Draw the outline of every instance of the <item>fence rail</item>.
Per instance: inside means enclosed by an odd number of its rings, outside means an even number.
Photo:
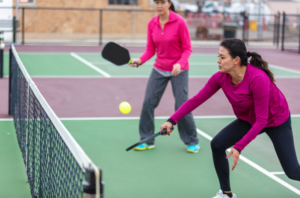
[[[156,15],[154,10],[120,9],[74,8],[48,7],[18,7],[18,21],[11,21],[12,27],[4,28],[5,32],[13,31],[13,38],[11,42],[15,42],[19,39],[21,44],[30,43],[75,43],[82,42],[101,45],[111,40],[130,43],[141,42],[146,42],[147,32],[147,24],[150,19]],[[282,44],[282,49],[285,49],[284,45],[287,40],[284,33],[285,33],[281,19],[281,14],[271,15],[263,15],[243,13],[230,14],[228,13],[202,13],[178,12],[187,22],[192,40],[221,40],[230,35],[248,42],[254,41],[267,42],[273,42],[275,46],[279,47],[280,39]],[[1,7],[0,9],[11,9],[15,13],[15,7]],[[5,25],[1,26],[2,23],[0,19],[0,30]],[[235,32],[229,35],[228,31]]]

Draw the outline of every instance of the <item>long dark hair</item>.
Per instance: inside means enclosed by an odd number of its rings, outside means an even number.
[[[171,6],[169,7],[170,10],[174,12],[176,12],[175,7],[173,3],[171,0],[163,0],[163,1],[168,1],[169,3],[171,3]],[[154,0],[154,3],[155,1],[159,1],[159,0]],[[161,1],[161,0],[160,0]]]
[[[262,59],[261,55],[255,52],[247,52],[247,50],[245,44],[242,40],[233,38],[229,38],[222,41],[221,46],[225,47],[228,51],[231,57],[234,58],[238,56],[241,60],[241,65],[247,65],[248,61],[248,59],[251,55],[250,64],[264,71],[269,77],[272,82],[275,82],[274,75],[269,69],[268,67],[268,63]]]

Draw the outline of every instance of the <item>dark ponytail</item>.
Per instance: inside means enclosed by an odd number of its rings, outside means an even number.
[[[272,82],[275,82],[274,75],[269,69],[268,67],[268,63],[262,59],[261,55],[255,52],[247,52],[245,44],[242,40],[238,39],[230,38],[223,41],[222,40],[221,46],[225,47],[228,51],[231,57],[234,58],[238,56],[241,60],[241,65],[247,65],[248,59],[251,56],[250,64],[264,71],[269,77]]]
[[[252,57],[250,60],[250,64],[260,69],[261,69],[266,72],[269,77],[273,83],[274,81],[275,83],[274,74],[269,70],[268,66],[268,63],[262,59],[261,55],[255,52],[248,52],[247,54]]]
[[[171,11],[176,12],[175,7],[173,3],[174,2],[172,2],[169,0],[167,1],[171,3],[171,6],[169,8]]]

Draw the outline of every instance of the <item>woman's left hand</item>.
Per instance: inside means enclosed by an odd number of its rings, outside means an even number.
[[[176,63],[178,64],[175,64],[173,65],[172,76],[176,76],[180,74],[181,70],[181,68],[180,64]]]
[[[233,156],[233,162],[232,169],[233,171],[236,166],[238,162],[240,154],[235,148],[232,148],[230,152],[227,156],[226,159],[228,159],[232,154]]]

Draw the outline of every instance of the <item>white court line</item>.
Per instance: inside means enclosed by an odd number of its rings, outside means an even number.
[[[103,76],[89,75],[77,75],[79,76],[73,75],[36,75],[31,75],[31,78],[65,78],[74,79],[79,78],[77,79],[83,78],[87,78],[85,79],[92,78],[106,78],[108,77]],[[114,78],[118,79],[125,78],[149,78],[149,75],[140,75],[130,76],[132,75],[126,76],[122,76],[118,75],[114,76],[111,75],[109,78]],[[300,77],[300,76],[275,76],[275,79],[299,79]],[[189,78],[209,78],[212,76],[210,75],[198,75],[200,76],[193,75],[189,75]],[[5,74],[4,78],[8,78],[10,76],[6,76]]]
[[[63,118],[59,118],[62,120],[137,120],[141,118],[139,117],[67,117]],[[203,119],[220,118],[236,118],[236,116],[232,115],[219,115],[215,116],[194,116],[195,119]],[[156,116],[155,119],[167,119],[170,117],[168,116]]]
[[[300,195],[300,190],[299,190],[286,182],[279,178],[273,174],[269,172],[255,163],[245,157],[241,155],[240,155],[239,159],[245,162],[251,166],[264,174],[277,182],[282,185],[299,195]],[[211,141],[212,139],[212,137],[207,134],[199,129],[197,127],[197,132],[202,136]],[[229,153],[231,149],[227,149],[227,150]]]
[[[86,75],[82,75],[84,76],[78,75],[79,76],[73,75],[51,75],[47,76],[41,75],[31,75],[31,78],[106,78],[108,77],[103,76],[99,76],[91,75],[92,76]],[[108,78],[116,78],[116,79],[123,78],[149,78],[149,75],[133,75],[135,76],[128,75],[124,76],[116,75],[117,76],[112,75]],[[201,75],[197,76],[189,76],[189,78],[209,78],[212,76],[208,75]],[[4,76],[6,78],[10,76]],[[300,79],[300,76],[299,77]]]
[[[140,119],[140,117],[61,117],[60,120],[136,120]],[[236,116],[232,115],[213,115],[209,116],[194,116],[195,119],[213,119],[230,118],[236,118]],[[156,116],[155,119],[167,119],[171,116]],[[4,119],[0,119],[0,121],[11,121],[14,119],[10,118],[2,118]],[[290,116],[296,118],[300,117],[300,114],[293,114]]]
[[[106,76],[94,75],[77,75],[79,76],[73,75],[48,75],[50,76],[46,75],[48,76],[38,75],[32,75],[29,77],[34,78],[107,78]]]
[[[67,117],[63,118],[63,117],[58,119],[63,120],[137,120],[141,118],[139,117]],[[195,116],[193,117],[197,119],[201,119],[222,118],[236,118],[236,116],[232,115],[214,115],[212,116]],[[170,117],[168,116],[156,116],[155,119],[167,119]],[[0,119],[0,121],[9,121],[14,120],[11,118],[7,118],[9,119]]]
[[[198,52],[200,53],[193,52],[190,57],[201,56],[216,56],[217,58],[218,54],[216,53],[202,53]],[[99,53],[83,52],[77,52],[78,54],[82,54],[94,56],[95,55],[99,56]],[[137,53],[138,52],[130,53],[130,55],[142,55],[144,51],[143,49],[143,52]],[[63,55],[66,52],[62,52]],[[44,53],[47,54],[47,52]],[[33,53],[35,53],[34,51]],[[42,51],[41,53],[43,53]]]
[[[218,64],[216,61],[215,63],[211,62],[204,62],[198,61],[200,62],[189,62],[189,65],[202,65],[200,66],[207,65],[214,65],[218,66]],[[91,63],[96,64],[106,64],[109,62],[105,61],[91,61]],[[153,62],[146,62],[146,63],[142,65],[152,65],[155,63]]]
[[[269,67],[274,68],[281,70],[288,71],[294,73],[300,74],[300,71],[299,70],[291,69],[275,65],[271,64],[269,64]],[[216,65],[217,67],[218,63],[216,62],[204,62],[198,61],[200,62],[189,62],[189,65],[201,65],[199,66],[208,65]],[[108,62],[102,61],[99,61],[95,62],[91,62],[94,64],[105,64]],[[148,62],[143,65],[152,65],[155,63],[153,62]]]
[[[271,64],[269,64],[269,68],[270,67],[282,70],[291,72],[295,73],[300,74],[300,71],[298,70],[291,69],[279,66]],[[276,79],[276,76],[275,77]]]
[[[286,174],[283,172],[269,172],[274,175],[279,174]]]
[[[1,118],[0,121],[13,121],[13,118]]]
[[[94,65],[86,60],[82,58],[76,54],[72,52],[71,54],[70,52],[70,55],[82,62],[96,71],[105,76],[109,78],[110,76],[110,75]]]
[[[61,120],[137,120],[141,118],[139,117],[67,117],[63,118],[62,116]],[[234,115],[213,115],[209,116],[192,116],[196,119],[214,119],[231,118],[236,118],[236,116]],[[170,116],[156,116],[155,119],[169,119]],[[292,114],[291,117],[300,117],[300,114]]]

